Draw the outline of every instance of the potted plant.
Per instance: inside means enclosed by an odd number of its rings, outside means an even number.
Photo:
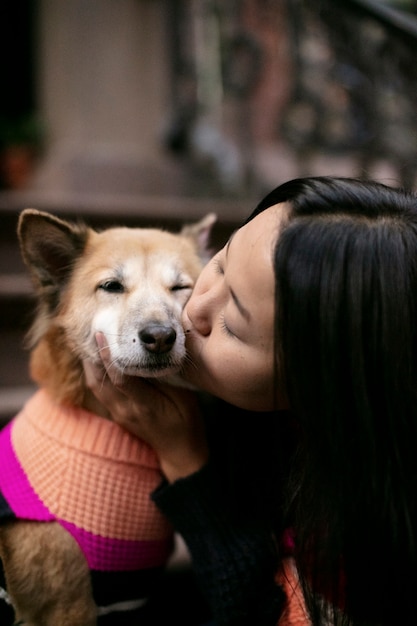
[[[1,187],[8,189],[21,189],[26,187],[30,179],[40,152],[42,141],[42,131],[40,123],[37,116],[31,114],[18,117],[14,119],[7,117],[0,119],[0,169]]]

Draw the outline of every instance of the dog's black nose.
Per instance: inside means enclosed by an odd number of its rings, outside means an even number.
[[[174,344],[176,339],[176,332],[172,327],[154,324],[152,324],[139,331],[139,338],[148,352],[159,353],[169,352]]]

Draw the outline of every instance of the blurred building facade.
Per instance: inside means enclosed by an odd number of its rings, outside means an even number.
[[[25,180],[3,177],[3,185],[50,191],[123,194],[234,195],[246,192],[252,181],[257,143],[271,144],[277,139],[279,114],[289,90],[289,64],[285,2],[215,2],[203,0],[40,0],[26,3],[26,10],[4,9],[4,24],[10,22],[11,30],[20,28],[23,21],[27,23],[26,44],[20,55],[26,55],[27,73],[9,81],[11,90],[24,81],[31,92],[27,110],[19,113],[36,120],[41,142],[35,175]],[[5,123],[15,121],[9,111],[5,111]]]
[[[47,193],[127,196],[168,195],[177,197],[256,198],[266,189],[300,173],[349,174],[380,177],[413,185],[416,137],[414,56],[417,37],[415,0],[257,0],[26,0],[2,5],[3,53],[15,43],[15,63],[4,61],[6,98],[0,108],[0,146],[2,150],[2,186]],[[18,151],[14,148],[14,173],[6,175],[4,156],[12,135],[33,136],[35,167],[26,178],[24,166],[16,166]],[[381,131],[389,130],[389,141]]]

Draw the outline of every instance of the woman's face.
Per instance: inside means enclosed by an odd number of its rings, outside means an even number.
[[[202,271],[184,311],[183,321],[186,332],[188,359],[184,369],[184,377],[199,388],[209,392],[236,406],[249,410],[263,411],[286,407],[286,403],[277,391],[274,376],[274,289],[273,253],[281,223],[287,214],[287,204],[279,204],[264,211],[247,224],[238,230]]]

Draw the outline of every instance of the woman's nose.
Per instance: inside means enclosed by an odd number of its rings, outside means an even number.
[[[212,318],[210,304],[209,306],[210,300],[208,296],[209,292],[206,292],[201,295],[192,294],[186,305],[184,313],[186,318],[190,321],[192,326],[195,331],[204,336],[206,336],[210,334],[212,326]]]

